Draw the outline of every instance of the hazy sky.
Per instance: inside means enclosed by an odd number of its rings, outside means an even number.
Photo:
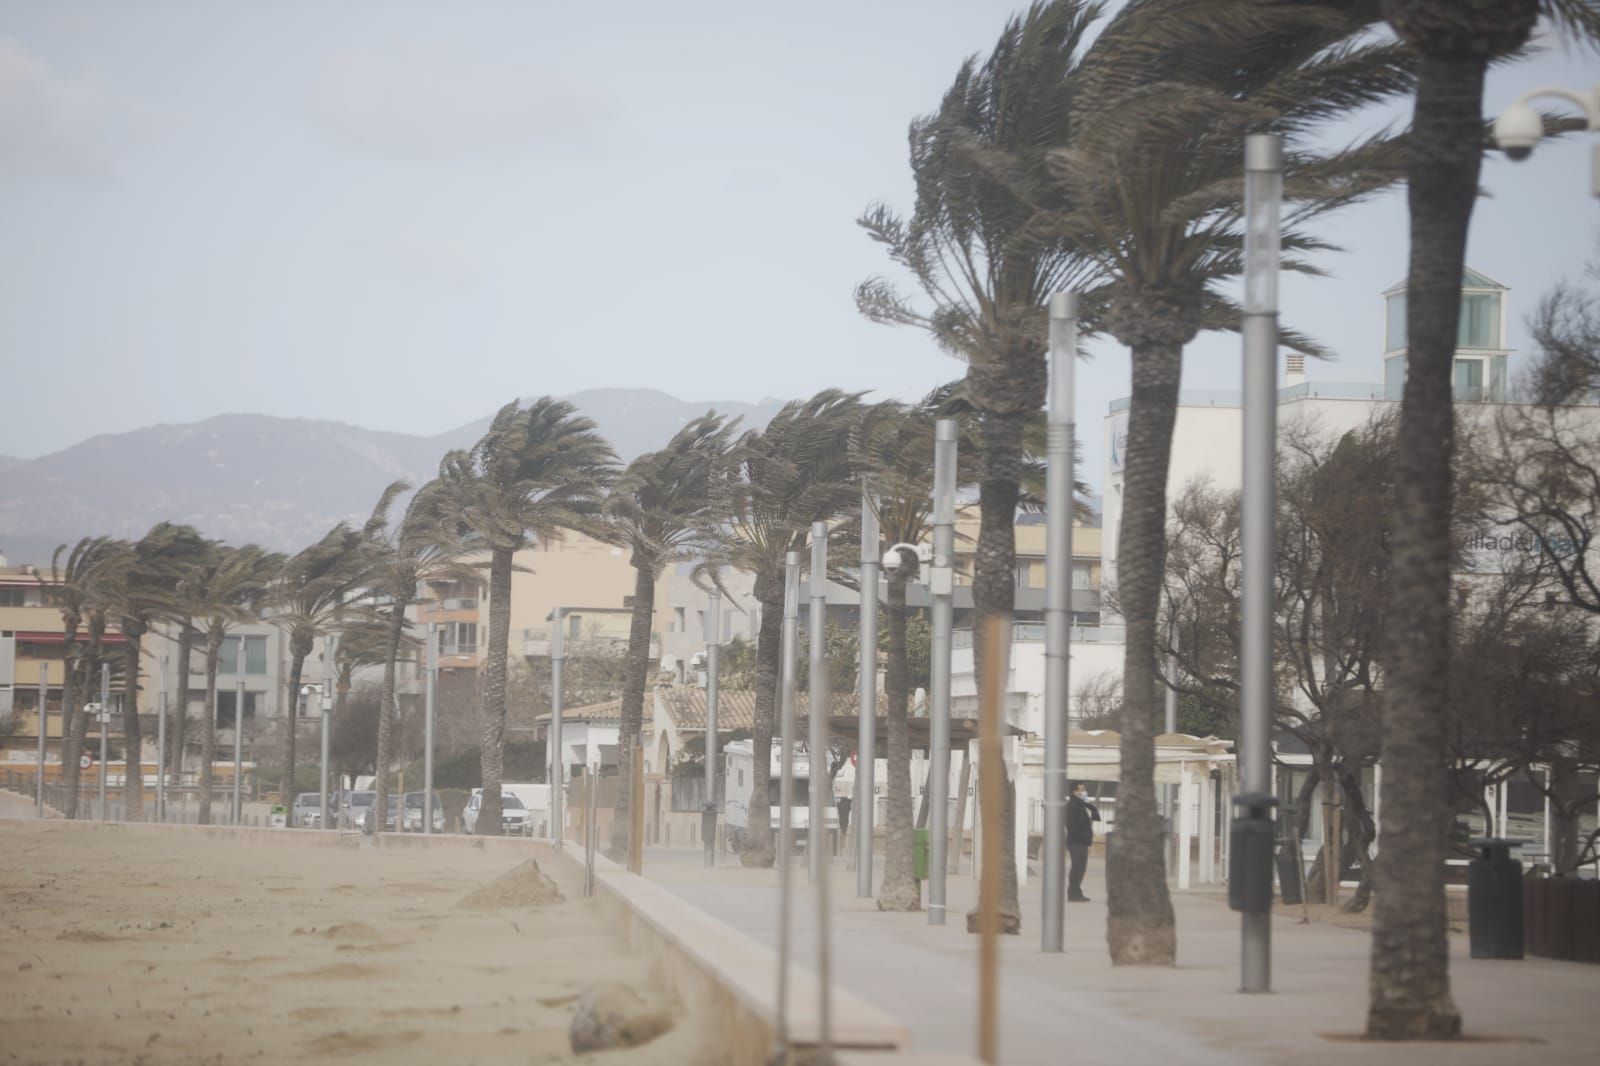
[[[0,1],[0,358],[8,401],[0,427],[0,454],[37,457],[93,434],[238,411],[342,420],[373,428],[433,434],[487,413],[512,396],[616,385],[656,387],[687,399],[790,398],[832,385],[911,397],[962,372],[917,332],[868,324],[854,309],[852,287],[888,264],[853,221],[874,199],[909,206],[906,124],[936,106],[964,55],[990,48],[1013,3],[856,0],[802,4],[672,2],[76,3]],[[1522,318],[1542,289],[1580,269],[1595,243],[1596,201],[1588,197],[1588,142],[1578,136],[1519,165],[1489,161],[1469,261],[1513,288],[1513,344],[1525,344]],[[1339,215],[1329,232],[1351,252],[1325,259],[1333,279],[1285,282],[1284,317],[1341,353],[1310,376],[1331,382],[1380,380],[1381,291],[1405,274],[1404,195],[1397,193]],[[1080,378],[1088,479],[1100,482],[1105,404],[1126,391],[1126,356],[1100,343]],[[1600,78],[1594,59],[1557,50],[1491,76],[1491,111],[1537,83],[1584,86]],[[1187,386],[1237,388],[1238,339],[1221,334],[1191,346]]]

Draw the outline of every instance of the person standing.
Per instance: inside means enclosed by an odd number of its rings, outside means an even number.
[[[1094,838],[1094,823],[1101,820],[1097,807],[1085,799],[1085,786],[1081,781],[1072,784],[1066,819],[1066,845],[1070,861],[1067,899],[1072,902],[1088,902],[1089,898],[1082,893],[1082,882],[1086,869],[1088,852]]]

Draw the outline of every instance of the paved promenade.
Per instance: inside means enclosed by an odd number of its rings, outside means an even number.
[[[1357,1040],[1364,1021],[1369,936],[1361,931],[1281,917],[1274,921],[1274,993],[1245,997],[1238,989],[1239,920],[1215,892],[1175,894],[1180,964],[1173,969],[1113,968],[1106,957],[1103,871],[1096,861],[1085,884],[1092,903],[1067,906],[1065,953],[1045,956],[1038,949],[1039,884],[1036,878],[1023,890],[1024,935],[1003,940],[1001,1061],[1009,1064],[1112,1063],[1403,1063],[1407,1066],[1595,1062],[1600,1048],[1600,967],[1540,959],[1494,961],[1469,959],[1465,935],[1452,937],[1452,982],[1472,1040],[1447,1044],[1380,1045]],[[834,982],[898,1017],[911,1030],[916,1049],[970,1051],[975,1047],[977,938],[965,932],[964,914],[976,898],[976,883],[966,871],[949,879],[950,925],[932,928],[923,914],[883,914],[854,894],[855,876],[839,864],[832,877]],[[763,943],[777,946],[777,874],[725,865],[706,871],[697,852],[652,849],[646,856],[646,875]],[[815,964],[814,905],[803,865],[797,864],[796,959],[808,967]]]

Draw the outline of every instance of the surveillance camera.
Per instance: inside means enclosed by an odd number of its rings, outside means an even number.
[[[1540,114],[1527,104],[1519,103],[1507,108],[1494,122],[1493,131],[1495,141],[1510,160],[1519,161],[1528,159],[1543,134],[1543,121]]]
[[[899,550],[892,548],[885,552],[881,560],[883,569],[887,572],[895,572],[899,570],[904,560]]]

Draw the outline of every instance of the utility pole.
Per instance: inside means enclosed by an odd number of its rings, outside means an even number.
[[[776,1053],[770,1060],[791,1062],[788,1029],[787,996],[792,902],[792,873],[789,859],[792,848],[791,807],[793,791],[793,725],[798,653],[798,621],[801,556],[797,550],[785,554],[785,588],[781,642],[780,687],[780,760],[779,831],[775,859],[779,876],[779,902],[777,1016],[775,1029]]]
[[[556,607],[553,612],[552,638],[550,644],[551,668],[551,733],[549,741],[550,785],[549,805],[552,843],[555,850],[560,853],[564,834],[561,793],[563,774],[562,737],[564,642],[564,608]],[[634,737],[629,742],[633,744],[633,759],[642,759],[641,746]],[[642,804],[642,796],[635,794],[632,798],[635,806]],[[636,841],[632,847],[642,853],[642,846]],[[632,776],[635,783],[640,777],[636,769]]]
[[[247,638],[241,632],[237,637],[234,739],[234,758],[232,800],[233,822],[236,826],[242,823],[242,738],[246,696]],[[383,811],[378,813],[380,828]]]
[[[938,419],[935,428],[932,565],[929,576],[931,599],[930,699],[929,850],[929,925],[943,925],[946,921],[946,901],[950,727],[951,665],[953,614],[954,505],[957,452],[957,423],[950,419]]]
[[[422,831],[426,836],[433,833],[431,816],[434,802],[434,759],[436,716],[436,692],[439,668],[438,655],[438,635],[436,623],[428,622],[425,628],[426,647],[424,775],[424,797],[422,817]]]
[[[856,894],[859,899],[872,897],[875,784],[875,731],[876,719],[879,550],[880,534],[878,517],[869,487],[864,485],[862,493],[860,577],[860,601],[858,621],[859,661],[859,715],[854,816],[856,827]]]
[[[1273,826],[1270,776],[1273,681],[1274,522],[1277,397],[1277,279],[1280,255],[1280,210],[1282,190],[1282,146],[1277,135],[1249,135],[1245,145],[1245,280],[1243,330],[1243,473],[1241,499],[1241,723],[1239,753],[1242,791],[1234,800],[1238,811],[1232,824],[1230,904],[1242,913],[1241,946],[1242,992],[1270,992],[1270,952]]]
[[[704,863],[707,868],[714,867],[717,818],[716,793],[716,769],[718,734],[719,666],[721,599],[720,593],[714,588],[708,594],[706,620],[707,671],[704,785],[705,793],[702,822],[702,834],[704,846]]]
[[[828,558],[828,523],[814,522],[811,529],[809,708],[809,813],[808,850],[817,908],[816,927],[820,1046],[821,1062],[831,1062],[831,965],[829,935],[829,894],[832,850],[828,842],[825,812],[831,802],[828,757],[831,710],[831,698],[825,653],[826,597]]]
[[[1047,432],[1046,661],[1045,690],[1043,912],[1041,949],[1046,952],[1063,951],[1065,869],[1064,852],[1070,687],[1072,564],[1074,416],[1077,298],[1075,293],[1053,293],[1049,303],[1050,385]]]

